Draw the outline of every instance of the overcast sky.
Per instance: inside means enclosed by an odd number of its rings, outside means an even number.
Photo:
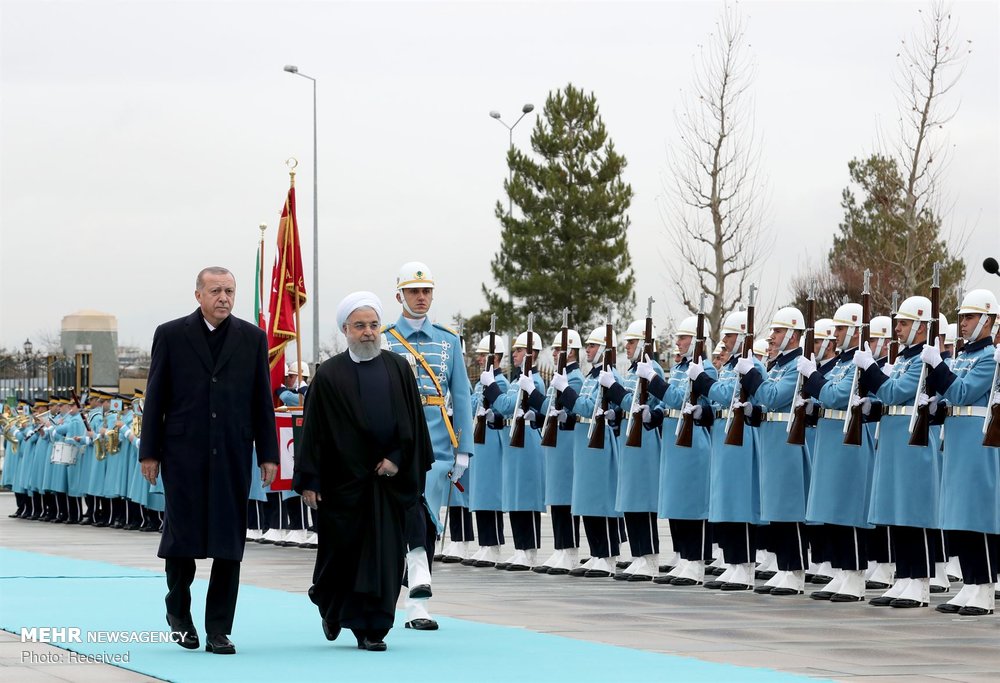
[[[0,25],[0,344],[19,349],[25,338],[58,329],[63,315],[91,308],[117,315],[120,343],[149,346],[155,325],[194,310],[193,277],[203,265],[223,264],[238,276],[237,315],[252,318],[254,261],[259,223],[266,222],[268,268],[288,179],[284,159],[297,156],[299,216],[310,295],[312,291],[312,83],[282,71],[287,63],[318,79],[320,330],[324,344],[334,337],[336,303],[350,290],[371,289],[382,295],[394,318],[393,282],[400,263],[425,260],[439,283],[432,315],[442,321],[483,308],[480,288],[500,239],[493,206],[502,197],[508,131],[487,115],[495,108],[511,123],[528,101],[540,112],[548,93],[572,83],[596,94],[609,134],[628,162],[625,178],[634,188],[629,239],[640,303],[655,295],[657,323],[683,313],[663,274],[665,229],[661,212],[668,155],[678,136],[673,116],[691,82],[695,53],[711,31],[723,5],[716,2],[347,3],[333,2],[59,2],[1,0]],[[757,74],[752,90],[770,196],[767,226],[777,241],[761,281],[763,301],[783,301],[791,275],[823,259],[842,214],[839,204],[850,158],[872,153],[879,126],[891,130],[897,114],[892,78],[901,40],[918,28],[924,2],[743,2]],[[968,286],[1000,288],[1000,281],[981,270],[984,255],[1000,256],[1000,143],[998,3],[953,2],[961,39],[973,41],[966,71],[951,97],[959,112],[944,132],[953,151],[944,186],[950,206],[948,226],[967,235]],[[515,145],[527,148],[534,114],[514,130]],[[311,357],[312,302],[303,314],[306,358]]]

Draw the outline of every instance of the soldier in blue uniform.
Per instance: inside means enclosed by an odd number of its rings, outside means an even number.
[[[20,424],[27,421],[24,416],[26,411],[29,407],[29,402],[23,399],[18,399],[16,407],[16,411],[13,415],[9,416],[11,420],[7,425],[2,436],[6,446],[1,484],[11,489],[15,496],[17,506],[15,512],[8,516],[14,518],[21,518],[29,508],[30,497],[21,490],[15,486],[16,475],[23,461],[23,445],[25,425]]]
[[[580,369],[579,361],[582,345],[579,333],[572,329],[567,329],[567,359],[564,373],[553,375],[547,396],[534,391],[530,398],[531,404],[536,413],[557,421],[557,441],[554,447],[543,446],[545,477],[545,504],[548,505],[553,532],[554,553],[541,564],[532,569],[537,573],[546,573],[554,575],[565,575],[578,566],[578,553],[580,542],[579,524],[580,518],[572,513],[572,497],[574,474],[574,432],[577,428],[577,416],[566,409],[557,410],[554,401],[556,391],[562,392],[571,387],[578,396],[584,384],[584,376]],[[561,349],[561,331],[552,344],[553,360],[557,365]]]
[[[958,555],[962,568],[964,587],[953,599],[936,607],[938,611],[966,616],[979,616],[994,613],[1000,525],[1000,505],[997,494],[997,483],[1000,479],[1000,449],[983,446],[983,424],[988,409],[995,370],[1000,353],[995,350],[991,333],[999,309],[996,296],[988,290],[972,290],[965,295],[959,310],[959,331],[965,343],[950,368],[942,360],[938,345],[925,345],[919,358],[931,368],[927,375],[928,394],[919,398],[932,406],[931,412],[945,418],[939,523],[947,532],[950,550]]]
[[[430,572],[435,532],[444,532],[444,522],[440,519],[441,509],[448,505],[467,506],[466,496],[454,484],[461,483],[473,451],[471,389],[462,354],[461,340],[455,331],[431,321],[427,317],[433,298],[435,284],[429,268],[421,262],[408,262],[401,267],[396,282],[396,298],[404,310],[399,319],[385,328],[383,335],[390,349],[406,358],[414,372],[421,395],[435,456],[435,463],[427,475],[424,496],[424,510],[411,510],[407,517],[407,573],[409,586],[430,585]],[[429,596],[408,596],[406,600],[406,627],[421,630],[437,630],[438,626],[426,610]],[[453,417],[447,414],[447,397],[453,395]]]
[[[486,419],[485,443],[475,445],[475,466],[469,469],[469,507],[475,517],[480,549],[471,557],[462,561],[462,565],[480,567],[494,567],[500,560],[500,549],[504,542],[503,491],[503,469],[504,447],[507,436],[507,419],[494,409],[493,402],[487,396],[486,388],[495,387],[488,392],[498,397],[506,394],[509,383],[501,368],[501,361],[506,352],[504,341],[500,335],[495,335],[492,369],[488,371],[489,357],[489,336],[484,337],[476,347],[477,360],[484,373],[475,386],[471,400],[473,413]]]
[[[813,456],[806,515],[808,521],[826,524],[823,533],[827,538],[831,564],[836,571],[832,581],[810,595],[813,599],[840,602],[857,602],[863,599],[865,587],[864,574],[868,563],[866,530],[872,527],[868,521],[871,474],[874,463],[874,447],[871,432],[862,429],[860,446],[844,445],[844,422],[849,413],[853,378],[856,368],[852,360],[859,341],[862,321],[861,304],[847,303],[838,308],[833,318],[840,352],[835,366],[826,377],[817,371],[816,360],[800,356],[797,361],[797,369],[804,377],[803,389],[812,397],[818,399],[824,408],[817,427],[815,452]]]
[[[676,349],[679,360],[672,366],[668,381],[658,376],[651,362],[640,362],[636,368],[636,375],[649,381],[649,394],[660,402],[655,408],[643,410],[644,426],[661,431],[661,445],[657,509],[658,517],[668,519],[674,548],[681,560],[663,577],[656,577],[655,582],[681,586],[695,585],[703,581],[705,562],[711,559],[712,530],[708,524],[711,492],[711,465],[712,445],[710,428],[714,420],[713,407],[707,396],[702,395],[697,406],[685,405],[689,382],[688,369],[693,358],[697,317],[692,315],[681,322],[676,331]],[[691,411],[695,420],[691,448],[676,445],[676,434],[684,411]],[[715,368],[708,363],[702,371],[714,380],[718,377]],[[706,340],[706,348],[710,347],[710,341]]]
[[[623,571],[615,574],[615,579],[637,582],[652,580],[658,573],[659,537],[657,527],[657,516],[661,439],[660,430],[644,430],[641,447],[627,447],[627,429],[622,429],[618,444],[621,454],[619,465],[615,507],[624,517],[630,549],[634,559]],[[644,410],[635,398],[639,379],[636,370],[638,363],[644,361],[651,364],[656,375],[662,380],[664,372],[654,358],[644,358],[645,318],[631,322],[624,335],[626,356],[630,363],[623,383],[616,382],[606,389],[611,401],[634,420],[642,420]],[[654,396],[646,404],[647,408],[658,408],[659,402]]]
[[[73,401],[66,403],[67,415],[62,424],[57,428],[53,434],[54,441],[65,443],[72,447],[76,454],[76,460],[70,464],[61,465],[65,472],[66,478],[66,490],[58,495],[67,515],[62,520],[69,524],[76,524],[80,522],[82,507],[80,497],[82,493],[80,478],[82,463],[83,448],[82,443],[85,438],[86,430],[78,405]]]

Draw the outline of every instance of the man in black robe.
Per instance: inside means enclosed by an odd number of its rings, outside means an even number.
[[[426,474],[433,461],[433,451],[413,374],[403,357],[380,349],[381,303],[371,292],[358,292],[348,296],[338,308],[338,321],[348,341],[349,350],[325,361],[316,372],[305,404],[305,420],[301,443],[297,443],[293,487],[317,513],[318,550],[310,597],[319,609],[326,639],[335,640],[344,626],[353,630],[360,649],[385,651],[385,637],[392,626],[405,566],[404,516],[421,498]]]

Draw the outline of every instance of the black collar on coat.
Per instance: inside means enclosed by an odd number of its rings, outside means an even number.
[[[229,328],[217,361],[213,363],[211,355],[204,332],[199,326],[204,326],[205,322],[200,307],[185,319],[185,334],[203,364],[209,372],[216,373],[226,364],[232,355],[238,343],[242,341],[243,333],[238,319],[230,319]]]

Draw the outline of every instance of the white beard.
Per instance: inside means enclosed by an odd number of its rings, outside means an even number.
[[[370,342],[355,342],[357,343],[348,342],[349,350],[354,357],[363,362],[371,360],[381,353],[381,348],[378,339]]]

